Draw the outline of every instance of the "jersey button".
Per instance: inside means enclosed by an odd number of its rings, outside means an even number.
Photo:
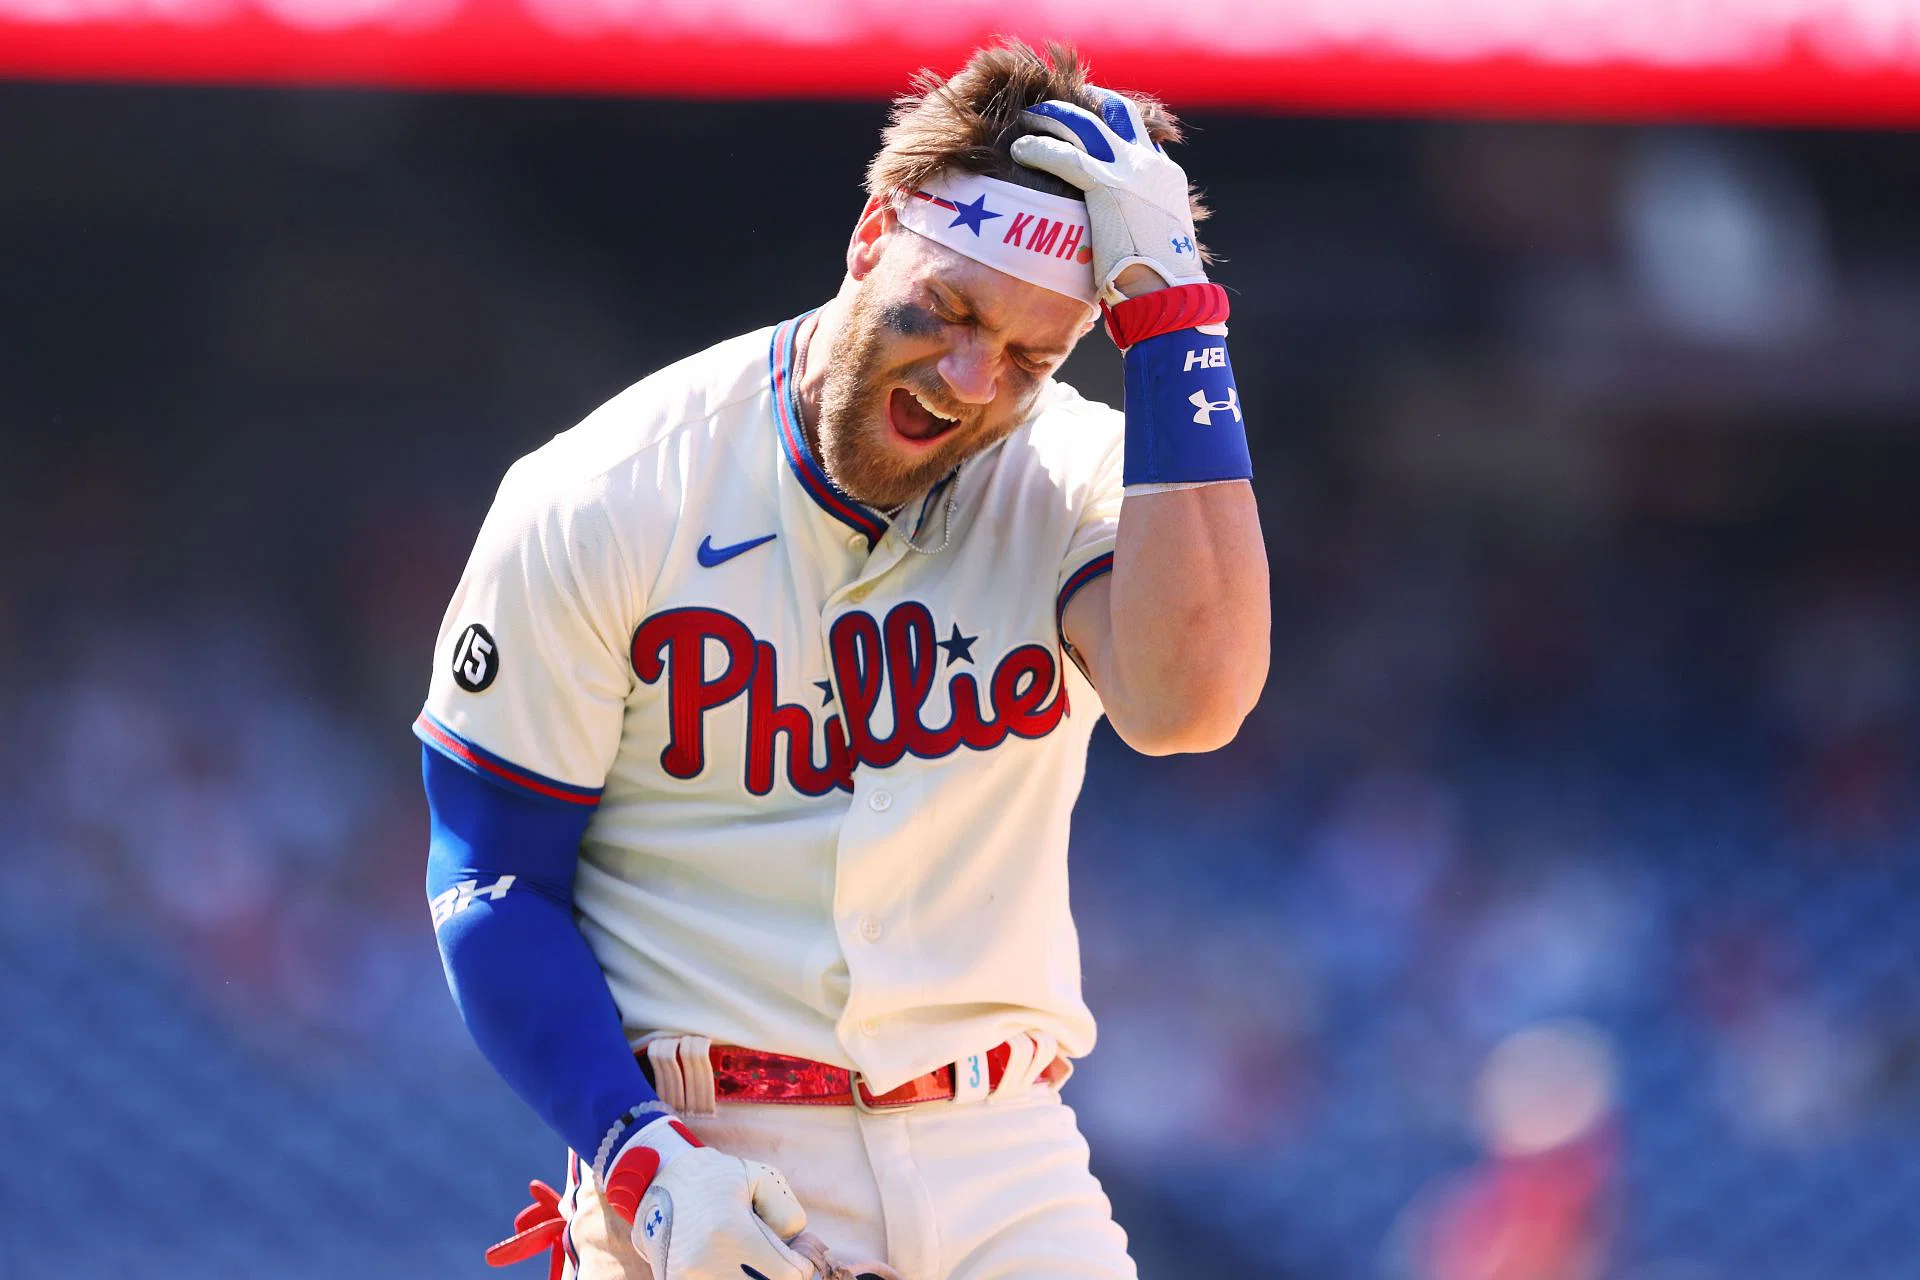
[[[864,535],[856,533],[849,536],[847,542],[848,550],[856,552],[866,551],[867,541]]]
[[[890,792],[883,790],[877,790],[870,795],[868,801],[869,807],[876,812],[885,812],[891,808],[893,802],[893,798]]]
[[[869,584],[854,588],[849,593],[849,600],[856,604],[863,602],[872,594],[873,586]]]
[[[879,1025],[877,1021],[872,1019],[863,1019],[859,1025],[859,1029],[862,1034],[868,1037],[876,1037],[879,1033]]]
[[[884,930],[880,921],[871,915],[861,917],[859,924],[859,930],[862,936],[869,942],[876,942],[882,937]]]

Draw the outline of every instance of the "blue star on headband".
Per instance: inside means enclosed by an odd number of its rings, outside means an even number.
[[[981,194],[973,201],[965,204],[955,203],[956,216],[948,227],[965,225],[978,237],[981,232],[981,227],[984,220],[999,217],[1004,215],[985,209],[985,195]]]

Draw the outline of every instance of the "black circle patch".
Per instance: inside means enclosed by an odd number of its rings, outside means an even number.
[[[499,661],[498,648],[492,636],[484,626],[476,623],[468,625],[462,633],[454,651],[452,673],[457,684],[466,691],[476,694],[485,690],[493,683],[498,671]]]

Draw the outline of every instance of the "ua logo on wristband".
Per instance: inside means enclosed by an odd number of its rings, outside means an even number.
[[[1216,402],[1207,400],[1204,391],[1196,391],[1187,399],[1198,408],[1193,419],[1195,423],[1203,425],[1212,425],[1211,414],[1215,412],[1231,412],[1235,421],[1243,421],[1237,399],[1237,388],[1230,385],[1227,389],[1227,399]]]

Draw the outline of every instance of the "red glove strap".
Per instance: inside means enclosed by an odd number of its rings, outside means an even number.
[[[602,1198],[630,1224],[635,1221],[639,1205],[663,1163],[661,1154],[648,1145],[634,1145],[621,1154],[607,1174]],[[669,1127],[694,1148],[704,1145],[680,1120],[668,1120]]]
[[[543,1250],[549,1251],[548,1280],[560,1280],[566,1261],[563,1239],[566,1222],[559,1208],[560,1195],[543,1182],[536,1180],[529,1184],[534,1203],[521,1210],[515,1220],[516,1235],[487,1248],[485,1256],[489,1266],[504,1267],[534,1256]]]
[[[638,1147],[623,1155],[608,1173],[603,1193],[604,1200],[630,1225],[634,1222],[639,1204],[657,1174],[661,1161],[660,1154],[650,1148]]]
[[[1107,330],[1115,345],[1123,351],[1140,341],[1167,333],[1198,326],[1223,323],[1229,318],[1229,298],[1224,288],[1211,281],[1167,287],[1127,299],[1114,306],[1101,303]]]

